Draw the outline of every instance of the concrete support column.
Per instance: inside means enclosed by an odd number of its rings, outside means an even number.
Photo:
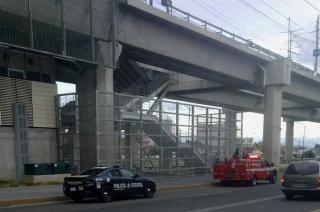
[[[264,159],[270,161],[274,162],[275,165],[278,166],[280,162],[280,135],[281,125],[282,103],[282,86],[270,85],[265,88],[265,109],[264,116],[263,147]]]
[[[115,163],[115,147],[113,135],[114,127],[113,118],[114,120],[113,99],[113,69],[104,67],[98,67],[95,69],[87,69],[79,76],[77,84],[77,92],[79,96],[79,106],[80,150],[80,158],[81,170],[87,169],[94,166],[101,165],[105,165]]]
[[[236,118],[236,114],[234,111],[228,110],[223,110],[223,113],[225,113],[225,143],[226,147],[225,148],[226,150],[224,158],[225,157],[229,159],[232,158],[233,154],[235,151],[237,133]]]
[[[263,147],[264,159],[273,162],[277,168],[279,168],[280,160],[280,134],[281,126],[282,104],[282,97],[283,87],[290,85],[291,81],[291,60],[286,59],[282,58],[283,59],[277,59],[273,61],[266,65],[266,69],[262,68],[265,74],[264,79],[265,84],[264,103],[264,116]]]
[[[286,129],[285,146],[285,158],[286,160],[290,160],[292,159],[293,151],[294,132],[294,121],[290,119],[287,119],[285,120],[286,124]]]

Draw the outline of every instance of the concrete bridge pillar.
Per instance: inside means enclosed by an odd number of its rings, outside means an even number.
[[[115,146],[113,136],[114,124],[112,120],[114,115],[113,108],[113,69],[104,67],[93,68],[85,70],[78,79],[77,85],[77,89],[79,105],[79,124],[80,154],[80,161],[81,171],[98,165],[105,165],[115,163],[115,153],[114,148]]]
[[[266,65],[265,74],[265,81],[264,116],[263,147],[264,159],[270,161],[274,162],[275,166],[279,168],[280,160],[280,134],[281,126],[282,104],[282,95],[283,87],[290,85],[291,77],[291,61],[286,59],[278,59],[273,61]]]
[[[225,134],[225,157],[229,159],[232,158],[234,153],[236,149],[235,146],[236,146],[237,134],[237,119],[236,112],[229,110],[223,109],[223,113],[225,113],[225,124],[224,128]]]
[[[79,98],[79,120],[80,160],[81,171],[98,165],[105,165],[116,164],[120,161],[116,157],[117,149],[117,145],[114,133],[115,118],[113,88],[113,72],[117,65],[123,47],[118,42],[118,10],[116,0],[111,0],[103,2],[106,6],[105,19],[101,19],[97,26],[106,24],[104,30],[98,27],[93,27],[93,33],[96,37],[103,36],[106,40],[110,40],[113,42],[106,42],[102,40],[97,40],[95,47],[95,60],[99,63],[108,65],[108,67],[100,66],[83,70],[78,78],[77,87],[77,91]],[[99,9],[99,4],[93,4],[94,10]]]
[[[265,87],[265,105],[264,120],[263,143],[263,147],[264,159],[274,162],[276,165],[280,163],[280,135],[281,125],[282,103],[282,86],[273,85]]]
[[[294,121],[291,119],[285,119],[286,125],[286,129],[285,146],[285,158],[286,160],[290,160],[292,159],[293,151],[294,132]]]

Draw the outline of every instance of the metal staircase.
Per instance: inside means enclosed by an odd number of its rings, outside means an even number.
[[[200,148],[194,148],[193,144],[189,143],[183,143],[179,142],[179,137],[176,133],[176,124],[174,120],[170,118],[167,114],[163,113],[160,120],[159,115],[145,113],[141,117],[139,113],[131,111],[129,112],[121,112],[121,118],[126,120],[135,122],[143,120],[142,128],[144,135],[146,135],[150,138],[160,147],[164,147],[162,151],[169,151],[168,155],[172,156],[171,152],[175,152],[177,157],[175,160],[174,170],[179,172],[179,175],[184,175],[201,174],[206,173],[211,170],[206,163],[205,155],[204,155],[197,151]]]
[[[124,98],[119,97],[114,101],[121,107],[118,119],[135,123],[143,123],[140,125],[143,135],[148,137],[161,149],[163,156],[167,162],[166,166],[170,167],[173,173],[179,173],[179,175],[188,175],[208,172],[205,156],[197,151],[191,143],[182,143],[179,141],[180,137],[176,133],[176,122],[165,113],[159,114],[159,102],[165,97],[168,90],[169,82],[169,74],[162,72],[153,70],[127,59],[125,53],[120,57],[119,68],[114,74],[115,86],[115,92],[129,96]],[[146,162],[155,169],[159,168],[161,162],[152,159],[144,152]],[[153,103],[148,110],[143,110],[142,114],[140,115],[141,108],[143,104],[148,103],[153,102]],[[139,142],[139,136],[134,139]],[[176,159],[172,154],[174,151]],[[138,124],[135,128],[139,128]]]

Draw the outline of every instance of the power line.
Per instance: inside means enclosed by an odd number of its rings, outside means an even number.
[[[314,31],[308,31],[310,32],[306,31],[308,32],[298,33],[294,33],[297,35],[310,34],[316,33],[315,29]]]
[[[261,36],[260,35],[253,32],[251,32],[244,27],[244,26],[239,23],[238,23],[231,19],[227,16],[219,11],[209,4],[203,0],[200,1],[202,2],[200,3],[198,1],[193,0],[194,3],[199,6],[199,7],[207,12],[212,16],[214,16],[215,13],[220,14],[225,21],[223,22],[225,22],[237,29],[245,34],[247,33],[250,34],[255,35],[253,36],[258,37],[262,40],[269,42],[267,39]],[[201,3],[203,3],[205,5],[204,7]],[[212,13],[213,11],[214,13]],[[221,18],[220,16],[219,18]]]
[[[309,1],[307,0],[303,0],[313,8],[318,11],[319,14],[320,10],[313,4]]]
[[[231,6],[229,7],[228,7],[230,12],[233,14],[237,13],[237,15],[238,15],[245,19],[249,20],[249,22],[252,21],[252,17],[250,17],[250,18],[243,15],[243,14],[247,14],[247,13],[243,11],[239,13],[237,12],[242,10],[234,4],[238,2],[232,2]],[[278,34],[268,28],[267,28],[265,24],[261,24],[261,22],[256,22],[255,24],[255,30],[257,30],[257,28],[256,26],[259,25],[260,27],[259,32],[262,31],[268,32],[272,34]],[[216,0],[215,5],[221,5],[219,6],[223,9],[227,8],[226,7],[225,3],[230,3],[230,1],[228,1],[222,2],[225,4],[221,4],[221,2]],[[248,8],[242,4],[238,5],[241,6],[248,11],[257,14],[254,12],[249,8]],[[234,7],[238,9],[232,10]],[[253,32],[252,34],[257,34]],[[265,40],[269,40],[267,39],[262,39]],[[262,38],[260,35],[258,36]],[[264,34],[265,36],[265,33]]]
[[[298,13],[302,16],[304,16],[304,18],[308,18],[307,15],[306,17],[304,13],[301,13],[301,11],[297,9],[292,7],[291,4],[287,4],[284,0],[280,0],[278,1],[282,2],[282,4],[286,6],[288,8],[296,13]]]
[[[233,20],[224,14],[222,13],[218,10],[214,8],[214,7],[203,0],[199,0],[201,1],[201,3],[197,2],[194,0],[193,1],[194,3],[198,3],[198,6],[205,10],[210,9],[215,12],[219,14],[224,17],[225,17],[226,20],[234,26],[237,28],[238,28],[245,33],[249,33],[258,37],[265,41],[269,41],[267,39],[254,32],[251,32],[248,30],[241,24],[240,23]],[[207,8],[204,7],[200,4],[203,3]],[[237,25],[234,25],[231,23],[235,23]],[[244,28],[244,30],[240,28],[240,27]],[[211,11],[210,14],[212,15]]]
[[[309,43],[314,45],[315,43],[316,45],[316,42],[302,37],[296,34],[295,33],[294,37],[301,39],[301,40]]]
[[[195,1],[195,0],[191,0],[194,1],[192,2],[199,6],[202,10],[204,10],[209,14],[212,16],[215,16],[218,17],[207,8],[203,6],[203,5],[198,2]],[[232,20],[230,21],[226,19],[223,22],[227,22],[231,27],[232,25],[234,29],[235,28],[240,31],[244,33],[247,31],[245,31],[238,26],[232,23]],[[217,13],[221,14],[220,12],[216,11]],[[221,21],[222,21],[221,18],[220,16],[220,22]],[[224,16],[223,13],[221,16]]]
[[[276,24],[283,27],[283,25],[276,21],[269,16],[259,10],[244,0],[239,0],[249,7],[265,17],[266,17],[270,20],[271,20],[276,23],[278,23]],[[315,42],[302,37],[298,35],[294,36],[299,38],[300,38],[300,39],[310,43],[315,43]],[[269,8],[271,8],[283,17],[287,19],[285,15],[282,14],[282,13],[275,9],[271,6],[269,4],[265,4],[271,7]],[[288,36],[292,37],[291,36],[290,34],[293,34],[292,31],[287,32],[289,33]],[[264,3],[266,3],[262,0],[259,0]],[[289,38],[289,42],[291,42],[290,40]],[[304,30],[306,31],[305,28]],[[288,51],[290,51],[289,49]]]
[[[269,4],[264,1],[265,0],[260,0],[262,3],[268,7],[281,16],[286,19],[289,17],[287,17],[282,13],[278,10],[273,7]],[[306,29],[292,20],[291,21],[291,22],[300,28],[306,31],[307,31]]]
[[[319,50],[319,23],[320,19],[319,21],[320,18],[318,14],[316,25],[316,43],[315,52],[314,57],[315,55],[314,71],[314,75],[318,75],[317,74],[318,61],[319,53],[316,52]]]
[[[220,19],[220,21],[221,21],[227,24],[233,28],[235,28],[242,32],[249,34],[254,34],[259,37],[266,41],[263,37],[258,34],[254,33],[256,32],[251,32],[247,30],[247,26],[242,24],[242,22],[236,22],[232,15],[231,17],[226,14],[223,13],[219,10],[220,6],[218,9],[214,7],[204,0],[197,1],[193,0],[192,0],[194,4],[195,4],[210,15]],[[283,28],[287,29],[287,27],[282,24],[281,21],[278,20],[274,17],[262,10],[261,10],[259,6],[258,9],[256,5],[249,4],[247,0],[236,0],[242,5],[246,7],[244,9],[250,10],[255,13],[261,15],[269,20],[283,29]],[[309,40],[301,36],[301,35],[314,33],[314,31],[308,31],[303,27],[297,23],[292,21],[293,24],[297,26],[305,32],[301,33],[294,33],[294,37],[299,40],[313,45],[315,42],[311,40]],[[276,9],[270,4],[269,4],[264,0],[260,0],[261,4],[262,3],[274,12],[281,16],[283,18],[287,19],[286,15],[281,11],[277,9]],[[300,47],[301,51],[307,56],[307,54],[304,49]],[[269,32],[270,28],[266,28]],[[243,17],[244,17],[243,14],[239,14]],[[273,34],[277,34],[275,33],[270,31]],[[220,2],[216,2],[217,4]]]
[[[294,43],[300,48],[298,49],[302,51],[302,52],[306,57],[307,58],[311,61],[313,61],[313,57],[310,55],[313,53],[310,53],[306,52],[306,51],[303,47],[303,46],[296,42]]]
[[[282,28],[285,28],[286,30],[287,27],[281,24],[266,14],[259,10],[255,7],[250,4],[244,0],[238,0],[240,1],[245,5],[258,13],[262,15],[268,19]]]

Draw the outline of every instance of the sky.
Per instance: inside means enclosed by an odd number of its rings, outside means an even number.
[[[288,19],[290,16],[291,24],[291,30],[293,31],[292,40],[292,51],[295,52],[292,56],[294,60],[309,67],[313,68],[314,59],[312,55],[312,51],[315,46],[315,28],[318,11],[312,7],[304,0],[216,0],[173,0],[173,5],[210,22],[216,25],[247,39],[250,39],[254,42],[264,47],[274,51],[284,56],[287,56],[288,36]],[[312,0],[307,1],[320,9],[320,1]]]
[[[314,57],[313,59],[312,52],[315,47],[315,28],[318,12],[316,8],[320,9],[320,0],[172,0],[174,6],[192,14],[213,24],[241,36],[275,52],[284,56],[288,56],[288,29],[289,23],[288,19],[290,16],[292,35],[292,56],[293,60],[308,67],[313,69]],[[263,131],[263,115],[254,113],[244,113],[244,137],[255,137],[255,141],[259,141],[262,137]],[[308,138],[320,137],[320,124],[308,122],[295,122],[294,132],[295,138],[303,136],[305,128],[305,136]],[[58,92],[61,93],[75,92],[75,86],[62,83],[58,83]],[[285,138],[285,122],[281,123],[281,137]],[[155,4],[159,7],[161,0],[153,0]],[[174,11],[174,15],[181,16],[181,15]],[[311,3],[314,7],[308,4]]]

